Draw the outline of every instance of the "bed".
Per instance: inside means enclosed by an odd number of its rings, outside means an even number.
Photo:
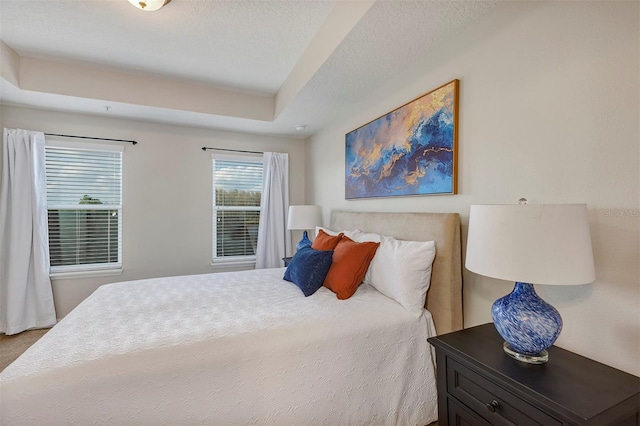
[[[0,424],[375,424],[427,424],[437,419],[434,358],[426,338],[462,328],[462,295],[459,218],[457,214],[423,213],[369,213],[333,211],[329,228],[337,230],[358,229],[408,240],[435,241],[436,251],[425,312],[416,319],[399,304],[364,283],[349,300],[339,300],[326,288],[319,289],[313,296],[305,297],[297,287],[282,279],[285,268],[140,280],[102,286],[0,374]]]

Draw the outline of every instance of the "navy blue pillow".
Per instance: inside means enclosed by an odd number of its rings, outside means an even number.
[[[305,247],[298,251],[291,260],[284,274],[284,279],[293,283],[298,286],[306,297],[315,293],[323,284],[324,280],[331,265],[333,252],[332,250],[316,250],[310,247]]]

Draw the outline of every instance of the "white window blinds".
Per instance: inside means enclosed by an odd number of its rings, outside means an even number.
[[[52,272],[66,272],[105,269],[121,268],[122,214],[122,147],[100,146],[91,144],[61,144],[46,142],[46,173],[50,260]]]
[[[213,263],[247,261],[255,261],[259,220],[263,169],[262,158],[258,156],[235,158],[221,155],[213,154]]]

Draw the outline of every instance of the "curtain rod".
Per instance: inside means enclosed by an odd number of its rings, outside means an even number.
[[[46,136],[54,136],[70,138],[88,139],[93,140],[119,142],[132,143],[130,144],[136,145],[138,142],[134,140],[112,139],[108,138],[91,137],[83,136],[68,135],[60,134],[45,133]]]
[[[248,153],[259,154],[264,154],[264,152],[260,151],[250,151],[244,150],[228,149],[209,147],[202,147],[201,149],[206,152],[208,150],[214,150],[230,152]]]

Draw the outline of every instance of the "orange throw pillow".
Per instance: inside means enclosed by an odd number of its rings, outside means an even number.
[[[339,244],[335,247],[331,266],[324,281],[323,285],[332,291],[337,294],[337,298],[342,300],[350,298],[356,291],[358,287],[362,282],[370,264],[380,243],[374,242],[368,242],[358,243],[345,236],[340,240]]]
[[[311,247],[316,250],[334,250],[335,248],[343,237],[343,232],[335,236],[331,236],[321,229],[320,228],[319,232],[313,242]]]

